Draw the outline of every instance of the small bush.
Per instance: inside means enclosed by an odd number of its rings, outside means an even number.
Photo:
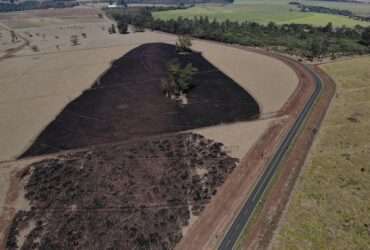
[[[178,40],[176,43],[176,47],[177,51],[181,52],[185,52],[190,51],[190,46],[191,48],[192,44],[190,36],[180,36],[179,35]]]
[[[37,45],[33,45],[32,44],[31,49],[33,52],[38,52],[39,50],[38,46]]]

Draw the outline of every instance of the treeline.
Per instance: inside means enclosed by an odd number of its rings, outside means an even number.
[[[32,1],[26,1],[18,3],[0,3],[0,12],[5,12],[22,11],[36,9],[58,8],[74,7],[75,6],[79,5],[78,2],[74,1],[54,1],[54,0],[39,2],[41,1],[34,1],[30,0]]]
[[[359,26],[352,28],[344,27],[336,28],[330,23],[323,27],[316,27],[311,25],[299,24],[291,24],[277,25],[271,22],[267,25],[247,21],[240,23],[227,20],[222,22],[214,20],[210,20],[206,17],[202,17],[191,19],[179,17],[177,20],[159,20],[152,17],[150,9],[144,9],[134,14],[123,14],[114,16],[118,22],[123,20],[128,23],[143,29],[145,28],[183,35],[186,34],[194,37],[218,41],[228,43],[232,43],[250,46],[267,47],[287,53],[294,54],[310,58],[329,56],[335,57],[341,55],[362,54],[370,52],[370,28],[366,28]]]
[[[310,12],[327,14],[338,15],[348,17],[357,20],[370,22],[370,17],[356,15],[352,12],[348,10],[344,10],[326,7],[309,5],[305,5],[298,2],[293,1],[288,4],[295,5],[303,12]]]
[[[185,5],[203,4],[208,3],[231,3],[234,1],[232,0],[126,0],[124,1],[128,4],[154,4],[173,5],[180,5],[178,4]]]

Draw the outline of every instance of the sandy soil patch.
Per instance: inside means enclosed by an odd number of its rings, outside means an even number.
[[[225,124],[204,128],[196,129],[192,132],[198,133],[210,139],[221,142],[224,144],[226,152],[227,152],[233,157],[240,159],[244,156],[257,141],[260,137],[267,129],[270,125],[273,119],[265,119],[267,120],[262,120],[250,122],[241,122],[230,124]]]

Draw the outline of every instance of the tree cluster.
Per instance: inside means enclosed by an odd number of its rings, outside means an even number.
[[[176,47],[177,51],[181,53],[185,52],[189,52],[192,45],[191,38],[189,36],[183,35],[178,37],[178,41],[176,43]]]
[[[5,12],[22,11],[36,9],[58,8],[64,8],[77,6],[80,4],[76,1],[52,1],[54,0],[41,1],[29,0],[31,1],[26,1],[15,3],[12,1],[9,3],[0,2],[0,12]]]
[[[168,75],[167,79],[162,79],[162,89],[167,96],[179,96],[184,94],[188,91],[193,87],[192,81],[193,75],[198,71],[190,62],[184,67],[181,66],[178,60],[173,60],[167,64]]]
[[[291,5],[295,5],[303,12],[309,12],[320,13],[336,15],[345,16],[353,19],[370,22],[370,17],[356,15],[352,12],[348,10],[346,10],[331,8],[319,6],[309,5],[305,5],[298,2],[290,2]]]

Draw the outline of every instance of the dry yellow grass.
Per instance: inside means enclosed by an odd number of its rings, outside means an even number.
[[[370,57],[355,59],[324,65],[323,69],[332,76],[337,84],[337,92],[332,105],[320,131],[318,139],[294,191],[281,225],[272,244],[272,249],[369,249],[370,243],[370,114]]]
[[[210,127],[197,129],[193,130],[193,132],[200,134],[208,138],[216,141],[221,142],[225,145],[225,150],[233,157],[240,159],[242,159],[249,150],[258,140],[262,135],[271,125],[276,119],[265,119],[267,120],[262,120],[250,122],[239,122],[231,124],[222,124],[218,126],[214,126]]]

